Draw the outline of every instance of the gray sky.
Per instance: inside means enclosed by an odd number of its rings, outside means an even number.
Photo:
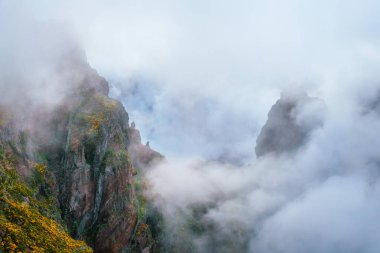
[[[85,51],[90,64],[111,83],[113,96],[123,101],[131,119],[142,132],[143,140],[149,140],[152,147],[167,156],[169,161],[149,171],[146,176],[151,186],[149,194],[165,216],[172,237],[185,232],[185,238],[195,244],[200,252],[210,252],[208,246],[224,249],[223,245],[212,245],[216,238],[235,238],[236,232],[232,228],[237,224],[247,242],[246,251],[258,253],[310,253],[375,253],[380,252],[379,205],[380,95],[380,2],[375,0],[353,1],[324,0],[318,1],[147,1],[58,1],[42,0],[8,1],[0,0],[0,94],[15,105],[38,101],[44,106],[54,105],[71,73],[57,73],[55,66],[66,52],[78,45]],[[267,113],[283,91],[300,88],[323,100],[325,108],[301,106],[295,116],[300,126],[308,127],[322,120],[321,126],[311,132],[308,142],[298,151],[287,156],[264,156],[256,160],[254,150],[256,137],[267,118]],[[198,236],[183,228],[191,214],[189,206],[200,203],[212,204],[201,218],[206,222],[212,222],[219,230]],[[30,100],[13,102],[26,95]],[[211,162],[210,159],[220,159],[228,163]]]
[[[233,157],[247,158],[254,155],[254,142],[271,106],[279,96],[280,92],[290,86],[300,86],[311,94],[329,100],[332,95],[354,93],[361,87],[363,79],[371,80],[377,78],[377,68],[380,58],[379,41],[380,37],[378,13],[380,9],[380,2],[372,0],[358,1],[303,1],[297,0],[277,1],[78,1],[0,1],[6,24],[7,17],[28,18],[61,25],[86,52],[90,64],[109,80],[114,88],[113,95],[123,100],[131,117],[142,131],[144,140],[150,140],[152,146],[168,156],[177,155],[187,156],[216,157],[231,152],[227,146],[235,150],[239,148],[238,154],[228,154]],[[130,90],[135,89],[135,97],[128,96]],[[118,95],[127,93],[127,98]]]

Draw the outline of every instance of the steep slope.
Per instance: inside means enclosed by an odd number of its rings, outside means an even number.
[[[46,165],[34,163],[22,155],[25,145],[23,148],[23,134],[15,131],[11,124],[7,124],[3,113],[1,118],[0,131],[0,243],[0,252],[92,252],[91,248],[81,241],[77,241],[70,237],[67,230],[62,224],[54,190],[54,178],[47,170]],[[30,176],[28,182],[19,172],[29,170]]]
[[[75,236],[86,239],[92,243],[99,252],[116,252],[127,245],[137,221],[136,211],[133,205],[134,192],[133,187],[133,177],[135,173],[129,159],[127,150],[128,144],[128,117],[122,105],[100,94],[94,93],[85,98],[78,108],[71,113],[68,128],[67,138],[62,168],[58,172],[58,180],[60,187],[60,200],[64,216],[69,226],[75,229]]]
[[[133,166],[136,168],[141,169],[145,169],[155,165],[156,164],[161,161],[164,157],[159,153],[150,148],[149,143],[149,142],[144,145],[141,142],[141,138],[140,131],[135,127],[135,123],[133,121],[129,130],[129,132],[130,144],[128,150],[132,159]]]
[[[317,128],[322,125],[322,117],[314,117],[312,121],[309,120],[307,116],[311,111],[314,116],[323,115],[324,103],[320,99],[309,97],[305,92],[287,92],[282,94],[281,98],[273,105],[268,114],[268,120],[262,128],[260,133],[256,141],[256,147],[255,149],[257,157],[263,156],[269,154],[284,154],[293,152],[304,145],[307,141],[310,134]]]
[[[66,140],[57,148],[63,150],[61,159],[54,159],[49,162],[54,169],[59,187],[61,208],[65,220],[76,238],[84,239],[92,245],[96,252],[118,252],[128,249],[130,242],[136,234],[136,229],[145,223],[138,215],[139,204],[135,194],[134,185],[134,177],[137,173],[132,164],[128,149],[130,145],[130,129],[127,114],[121,103],[109,98],[104,91],[90,88],[81,90],[81,96],[77,98],[78,104],[64,115],[69,115],[65,132]],[[144,245],[140,245],[141,250],[148,252],[153,243],[152,240],[144,241]],[[60,129],[55,129],[51,132],[58,133]],[[97,78],[88,78],[95,81]],[[149,234],[149,229],[145,232]]]
[[[19,174],[26,180],[30,181],[33,175],[33,164],[38,163],[46,167],[46,172],[54,183],[49,196],[55,196],[59,201],[50,205],[58,208],[63,221],[67,226],[72,236],[85,241],[97,252],[154,252],[154,244],[143,208],[141,190],[138,197],[135,192],[136,184],[134,177],[138,172],[133,166],[132,161],[140,166],[139,171],[147,166],[152,160],[163,159],[159,153],[147,148],[136,140],[136,129],[130,127],[128,115],[121,103],[108,97],[108,83],[93,70],[83,59],[73,58],[67,58],[59,67],[59,73],[67,83],[64,97],[55,108],[44,108],[38,107],[29,112],[28,116],[13,113],[13,108],[9,106],[2,107],[4,120],[8,114],[16,122],[15,127],[0,129],[0,138],[3,143],[14,143],[12,153],[20,158],[16,167]]]

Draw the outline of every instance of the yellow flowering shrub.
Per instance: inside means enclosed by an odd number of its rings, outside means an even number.
[[[0,235],[2,240],[0,244],[2,249],[7,252],[80,252],[93,252],[84,242],[75,240],[68,235],[61,225],[54,221],[41,215],[38,211],[31,207],[26,203],[20,203],[14,202],[3,197],[0,197],[0,205],[2,212],[0,220]]]
[[[86,116],[86,120],[89,122],[90,126],[90,132],[98,132],[101,126],[105,120],[106,118],[104,114],[103,113],[99,113],[99,114],[90,115]]]
[[[43,176],[43,174],[44,176],[47,170],[47,166],[45,164],[41,163],[37,163],[35,166],[35,168],[39,174]]]
[[[21,178],[3,153],[0,157],[0,251],[13,253],[24,252],[66,252],[90,253],[93,250],[82,241],[74,240],[65,230],[63,226],[56,221],[45,216],[38,210],[43,208],[47,210],[46,203],[35,198],[35,191]],[[35,170],[42,175],[46,174],[47,167],[43,164],[35,164]]]

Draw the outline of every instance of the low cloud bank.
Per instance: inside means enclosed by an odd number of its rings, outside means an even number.
[[[149,196],[164,215],[168,240],[181,249],[176,252],[335,252],[379,252],[379,195],[380,128],[379,75],[380,54],[378,20],[379,1],[367,0],[358,5],[357,1],[321,1],[313,3],[297,0],[291,0],[280,3],[272,1],[240,1],[233,4],[229,1],[195,1],[191,3],[168,1],[159,4],[146,0],[134,3],[117,0],[111,4],[99,1],[38,2],[34,1],[0,1],[0,31],[3,35],[0,41],[0,105],[11,107],[15,114],[35,118],[36,112],[54,109],[67,94],[72,84],[78,84],[84,78],[80,62],[85,59],[81,47],[87,52],[89,60],[111,83],[113,96],[123,100],[127,110],[153,148],[167,155],[169,161],[146,174],[150,184]],[[312,103],[298,108],[290,124],[307,131],[307,136],[293,152],[265,153],[255,160],[255,140],[266,120],[266,115],[282,89],[295,84],[303,86],[313,97],[319,97],[325,103]],[[44,132],[43,121],[35,128]],[[278,137],[289,137],[286,131]]]
[[[380,210],[379,198],[380,190],[379,176],[380,146],[378,131],[380,124],[380,115],[373,109],[362,113],[366,105],[356,100],[356,111],[351,108],[343,114],[335,108],[302,105],[294,118],[297,123],[302,116],[302,125],[305,129],[323,119],[323,125],[309,132],[307,141],[299,144],[297,151],[289,152],[277,152],[265,154],[249,165],[239,166],[226,165],[218,162],[206,162],[194,159],[171,161],[152,170],[147,176],[151,185],[150,195],[163,214],[168,227],[167,233],[172,243],[183,250],[195,249],[195,252],[332,252],[379,252],[380,244],[377,239],[380,234],[380,223],[376,217]],[[281,125],[284,135],[288,125]],[[192,245],[184,249],[184,245]]]

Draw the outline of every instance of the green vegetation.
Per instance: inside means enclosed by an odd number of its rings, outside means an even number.
[[[137,174],[134,178],[133,187],[135,191],[136,196],[134,200],[134,205],[137,212],[138,218],[138,223],[145,223],[146,221],[146,216],[147,200],[144,192],[145,192],[147,186],[145,181],[141,174],[141,170],[138,169],[136,170]]]
[[[45,191],[41,194],[41,189],[45,190],[49,188],[48,175],[46,164],[36,164],[33,173],[30,184],[26,183],[16,171],[14,162],[15,158],[12,153],[0,148],[0,251],[11,252],[92,252],[92,249],[87,246],[84,242],[75,240],[71,238],[62,225],[58,222],[50,217],[56,216],[56,205],[52,204],[51,192]]]
[[[94,96],[88,96],[84,101],[79,109],[76,115],[76,119],[78,123],[82,124],[88,128],[88,134],[92,135],[96,135],[100,133],[100,130],[103,124],[112,114],[117,108],[117,102],[114,100],[103,95],[98,94]]]
[[[102,107],[107,113],[111,113],[115,111],[117,107],[117,102],[114,100],[106,96],[100,94],[96,94],[95,97],[96,101],[99,103],[100,107]]]

